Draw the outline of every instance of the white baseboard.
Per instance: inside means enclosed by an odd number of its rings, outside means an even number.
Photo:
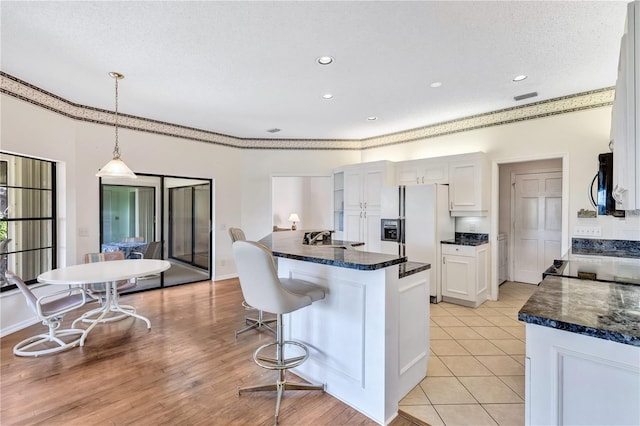
[[[214,279],[214,281],[219,281],[228,279],[237,278],[238,276],[238,274],[236,272],[235,274],[231,274],[216,276]]]
[[[0,329],[0,338],[4,337],[18,331],[40,322],[37,317],[34,317],[23,321],[19,323],[15,323],[8,327]]]

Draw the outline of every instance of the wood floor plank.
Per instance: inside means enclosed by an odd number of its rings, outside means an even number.
[[[128,319],[110,324],[98,325],[88,336],[85,346],[54,355],[35,358],[15,357],[12,352],[13,345],[27,337],[47,331],[42,324],[37,324],[0,339],[0,425],[10,425],[149,425],[273,425],[276,392],[260,392],[237,395],[238,387],[262,383],[275,383],[275,372],[262,369],[253,362],[252,355],[257,347],[274,339],[272,333],[250,331],[235,338],[234,331],[243,327],[245,315],[255,313],[241,309],[242,296],[238,279],[216,281],[208,281],[127,295],[122,297],[121,303],[134,305],[140,313],[150,319],[153,327],[148,331],[143,321]],[[369,425],[376,424],[367,417],[326,393],[317,392],[287,391],[283,398],[279,424],[284,425]],[[75,316],[66,317],[63,327],[69,327]],[[301,380],[291,373],[291,380]]]

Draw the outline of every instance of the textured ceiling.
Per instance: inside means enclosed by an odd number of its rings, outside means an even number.
[[[620,38],[623,32],[627,1],[473,2],[440,1],[341,2],[170,2],[84,2],[52,1],[48,2],[2,1],[0,5],[1,23],[1,70],[72,102],[101,109],[114,109],[114,84],[107,72],[116,70],[127,76],[120,84],[120,112],[242,138],[361,140],[465,117],[615,85]],[[330,66],[318,65],[315,58],[329,54],[336,59]],[[540,96],[517,102],[512,97],[535,91]],[[530,77],[516,84],[511,79],[521,73]],[[334,94],[330,101],[321,99],[324,93]],[[440,88],[429,87],[435,81],[443,82]],[[275,127],[282,131],[269,133]]]

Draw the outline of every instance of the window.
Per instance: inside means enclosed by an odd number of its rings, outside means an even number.
[[[56,242],[55,163],[42,160],[8,154],[0,152],[0,270],[8,269],[21,276],[27,284],[35,284],[38,274],[56,268]],[[16,288],[6,283],[3,272],[0,276],[0,291],[4,292]]]

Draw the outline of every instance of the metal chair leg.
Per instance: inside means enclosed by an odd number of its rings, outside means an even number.
[[[242,329],[235,331],[235,337],[247,331],[254,329],[259,330],[261,327],[275,334],[276,332],[269,324],[277,321],[277,319],[264,319],[263,312],[264,311],[258,310],[258,318],[245,317],[245,322],[250,325]]]
[[[256,364],[264,368],[278,371],[278,377],[276,383],[249,386],[238,389],[238,395],[245,392],[270,391],[277,391],[276,405],[275,410],[275,423],[277,426],[281,402],[285,390],[319,390],[324,392],[324,384],[317,384],[294,382],[290,382],[286,380],[286,370],[301,365],[308,357],[308,350],[306,346],[299,342],[284,340],[283,329],[282,314],[278,314],[276,319],[277,323],[276,342],[263,345],[256,350],[253,357]],[[300,347],[305,351],[305,355],[286,358],[284,352],[285,345],[292,345]],[[276,357],[261,356],[260,352],[264,349],[271,346],[276,346]]]

